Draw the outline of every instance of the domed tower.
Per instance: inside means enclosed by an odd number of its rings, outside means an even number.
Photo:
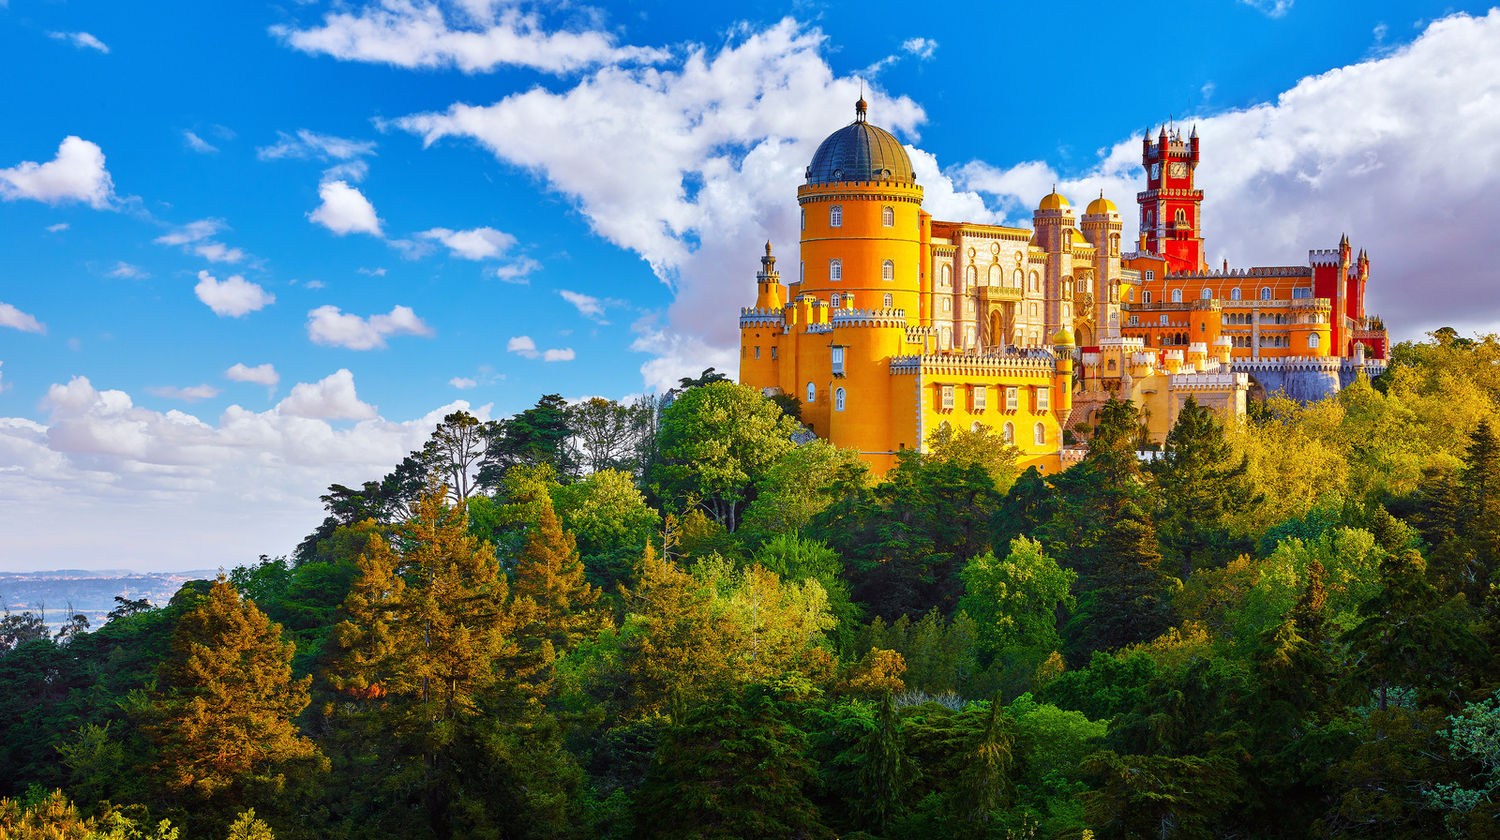
[[[1104,196],[1101,190],[1100,196],[1088,204],[1080,225],[1084,236],[1095,248],[1095,260],[1092,285],[1088,290],[1093,307],[1091,313],[1085,312],[1083,304],[1090,301],[1080,301],[1076,311],[1081,318],[1092,314],[1092,335],[1081,335],[1086,345],[1097,346],[1101,337],[1118,337],[1120,323],[1119,288],[1122,224],[1116,205]]]
[[[1053,191],[1042,199],[1033,215],[1034,240],[1048,255],[1042,293],[1041,322],[1030,325],[1043,342],[1054,331],[1065,326],[1072,329],[1071,316],[1064,324],[1062,301],[1065,284],[1074,281],[1074,238],[1077,234],[1074,212],[1068,199],[1056,191],[1055,185]]]

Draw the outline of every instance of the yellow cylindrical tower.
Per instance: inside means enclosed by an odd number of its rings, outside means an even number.
[[[1070,330],[1062,328],[1051,339],[1055,356],[1054,391],[1056,395],[1055,410],[1059,425],[1065,428],[1072,409],[1073,363],[1074,340]]]

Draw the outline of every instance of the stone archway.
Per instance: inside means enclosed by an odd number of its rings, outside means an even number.
[[[1267,395],[1266,389],[1254,374],[1247,374],[1248,378],[1249,386],[1246,393],[1247,400],[1253,400],[1263,404],[1265,402]]]

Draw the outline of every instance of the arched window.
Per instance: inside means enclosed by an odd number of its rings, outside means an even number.
[[[971,287],[977,282],[977,270],[975,266],[971,265],[966,268],[965,276],[966,288]]]
[[[837,308],[841,305],[842,297],[838,292],[831,295],[830,301],[831,307]]]
[[[893,295],[889,293],[884,295],[883,303],[884,309],[893,309]]]
[[[1046,441],[1046,434],[1044,424],[1039,422],[1034,425],[1034,443],[1037,445],[1045,445]]]
[[[1182,303],[1182,289],[1174,289],[1171,293],[1171,301],[1174,303]]]
[[[805,261],[799,261],[799,267],[798,282],[800,283],[805,280]]]
[[[1242,293],[1240,288],[1236,287],[1231,290],[1230,299],[1234,301],[1242,300]]]
[[[1143,290],[1142,297],[1143,295],[1143,303],[1148,304],[1152,302],[1152,293],[1148,290]]]
[[[882,265],[882,279],[885,281],[893,281],[895,277],[894,261],[890,260],[885,260]]]
[[[992,286],[999,286],[1000,270],[998,266],[993,264],[988,268],[987,285]]]
[[[975,327],[969,326],[971,327],[966,328],[965,335],[965,347],[971,347],[975,345],[976,341],[976,336]]]
[[[1260,300],[1267,301],[1272,299],[1272,291],[1270,287],[1262,287],[1260,291]]]
[[[940,282],[943,287],[951,287],[952,283],[951,268],[949,265],[943,265],[941,269]]]
[[[806,403],[814,403],[816,396],[816,387],[814,383],[808,382],[806,389]]]
[[[951,330],[945,327],[940,330],[939,337],[939,343],[940,349],[947,350],[951,347]]]
[[[1014,425],[1010,422],[1006,422],[1003,427],[1002,434],[1002,442],[1008,445],[1014,445]]]
[[[800,229],[805,231],[806,227],[806,212],[805,208],[800,211]]]
[[[1175,221],[1179,224],[1187,224],[1187,217],[1184,209],[1177,209],[1175,215]]]
[[[1022,288],[1024,281],[1023,273],[1018,268],[1014,273],[1012,278],[1013,288]]]
[[[1035,303],[1030,303],[1030,316],[1034,318],[1039,316],[1039,304]]]
[[[830,282],[840,282],[842,278],[841,259],[831,259],[829,262],[829,278]]]
[[[1061,317],[1065,322],[1071,318],[1071,305],[1065,302],[1061,304]]]
[[[882,209],[882,225],[885,227],[890,227],[894,226],[894,209],[890,206],[884,206]]]
[[[1213,295],[1211,290],[1205,287],[1201,292],[1200,299],[1208,300],[1212,299]]]
[[[840,387],[834,391],[834,411],[845,411],[846,393],[844,388]]]
[[[829,225],[836,228],[842,226],[842,209],[841,205],[833,205],[829,211]]]
[[[1320,336],[1316,333],[1310,333],[1307,342],[1308,349],[1316,349],[1320,347]]]
[[[952,302],[951,298],[944,297],[941,302],[941,312],[951,314],[952,310]]]
[[[1030,277],[1032,291],[1038,291],[1040,288],[1040,280],[1038,272],[1032,271]]]

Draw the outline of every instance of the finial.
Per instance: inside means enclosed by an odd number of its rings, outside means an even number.
[[[772,243],[768,239],[765,245],[765,251],[768,256],[772,254]]]
[[[855,105],[856,109],[856,122],[865,122],[866,118],[867,104],[863,97],[863,85],[861,85],[861,94]]]

